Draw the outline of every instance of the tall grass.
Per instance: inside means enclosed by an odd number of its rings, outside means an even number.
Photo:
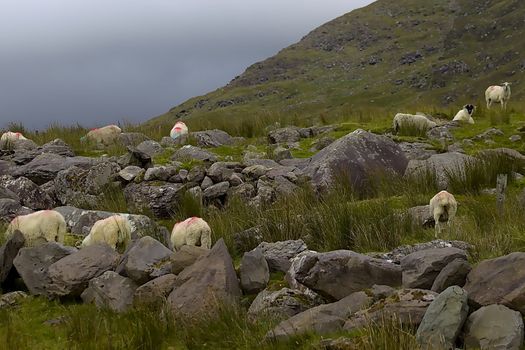
[[[417,342],[414,334],[415,330],[402,324],[397,318],[388,318],[384,317],[377,322],[368,324],[365,328],[360,331],[360,335],[355,339],[356,349],[365,350],[423,350]]]

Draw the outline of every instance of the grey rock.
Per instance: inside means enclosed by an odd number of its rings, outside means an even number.
[[[139,305],[159,305],[163,303],[172,291],[175,283],[176,277],[174,274],[167,274],[154,279],[142,285],[136,289],[134,296],[134,304]]]
[[[144,182],[139,184],[132,183],[127,185],[124,191],[124,195],[129,208],[135,212],[151,212],[156,218],[170,218],[176,212],[177,204],[184,188],[183,184],[166,183],[159,185]]]
[[[181,272],[186,268],[190,266],[198,260],[202,256],[210,251],[207,249],[196,246],[192,246],[184,245],[177,251],[171,256],[171,266],[173,274],[177,275]]]
[[[237,186],[231,187],[230,188],[228,193],[228,197],[234,197],[236,196],[243,199],[247,200],[252,198],[256,195],[256,191],[254,186],[250,183],[245,182]]]
[[[23,206],[16,200],[11,199],[7,198],[0,198],[0,221],[9,222],[17,216],[29,214],[33,212],[31,209]]]
[[[315,152],[321,150],[325,148],[334,142],[336,139],[330,136],[324,136],[317,140],[313,143],[310,149],[310,151]]]
[[[451,286],[441,293],[436,298],[428,307],[416,333],[416,339],[422,348],[439,349],[454,349],[456,340],[467,318],[469,312],[467,293],[461,288],[457,286]]]
[[[187,175],[187,182],[194,184],[200,184],[204,180],[206,176],[206,172],[204,168],[200,166],[195,166],[190,169],[190,170]]]
[[[63,258],[77,251],[75,248],[69,247],[53,242],[49,242],[35,247],[27,247],[21,248],[13,262],[13,264],[21,277],[30,294],[34,295],[51,296],[49,288],[52,282],[49,276],[48,271],[49,266]]]
[[[140,175],[145,173],[144,169],[141,168],[137,166],[127,166],[119,172],[119,176],[126,181],[130,182],[132,181]]]
[[[142,168],[147,169],[153,166],[152,157],[147,154],[133,147],[129,146],[127,148],[127,153],[118,159],[118,164],[123,168],[130,166],[137,166]]]
[[[519,135],[511,135],[509,138],[510,141],[513,142],[518,142],[522,140],[522,137]]]
[[[25,239],[23,235],[20,231],[16,230],[12,236],[0,247],[0,284],[3,284],[5,282],[9,275],[13,266],[13,261],[17,255],[19,251],[25,244]]]
[[[442,125],[429,129],[426,134],[429,139],[434,140],[443,140],[450,141],[454,139],[454,137],[451,131],[461,126],[458,122],[452,121]]]
[[[177,173],[177,169],[176,167],[166,166],[156,166],[154,167],[148,168],[145,173],[144,178],[145,181],[168,181],[168,179]]]
[[[392,251],[387,253],[371,254],[371,256],[382,259],[388,260],[396,264],[400,264],[401,260],[406,256],[415,252],[429,249],[454,247],[463,250],[467,252],[474,248],[469,243],[461,241],[457,241],[453,240],[449,241],[438,239],[439,240],[428,241],[430,242],[419,243],[412,245],[404,245],[396,248]]]
[[[164,149],[163,148],[158,142],[151,140],[145,140],[138,145],[136,146],[137,150],[138,150],[152,157],[162,153]]]
[[[510,309],[503,305],[490,305],[481,308],[470,315],[467,320],[465,327],[465,343],[466,349],[474,349],[515,350],[522,349],[524,333],[524,326],[522,316],[519,312]]]
[[[455,259],[444,267],[436,278],[432,286],[431,290],[440,293],[447,288],[454,285],[462,287],[465,285],[467,275],[471,271],[472,267],[465,259],[459,258],[460,259]]]
[[[304,173],[312,179],[312,183],[318,191],[323,191],[329,189],[335,182],[338,177],[342,176],[346,177],[355,188],[359,190],[366,190],[366,183],[372,168],[377,175],[377,171],[390,172],[401,174],[405,172],[408,162],[401,148],[391,140],[386,137],[377,135],[359,129],[339,139],[313,156],[307,167],[304,169]]]
[[[11,292],[1,295],[0,298],[0,309],[2,309],[19,305],[25,299],[29,297],[30,296],[26,293],[22,291],[13,291],[15,292]]]
[[[149,139],[147,136],[141,133],[135,132],[123,132],[119,134],[119,140],[121,144],[127,147],[135,147],[141,143]]]
[[[250,160],[245,160],[243,161],[244,163],[247,167],[255,165],[261,165],[268,168],[277,167],[280,165],[280,164],[270,159],[248,159]]]
[[[260,292],[250,306],[248,311],[248,315],[253,318],[270,315],[277,318],[288,318],[311,308],[318,305],[315,301],[305,294],[300,291],[287,288],[276,291],[264,290]]]
[[[484,131],[484,132],[473,137],[474,140],[487,140],[491,139],[495,136],[503,136],[504,134],[505,133],[501,130],[496,128],[490,128]]]
[[[434,249],[423,250],[408,255],[401,260],[402,277],[403,281],[403,286],[407,288],[414,288],[429,289],[433,286],[434,281],[444,267],[454,260],[459,259],[467,260],[467,256],[464,250],[456,248],[436,248]]]
[[[236,251],[241,252],[249,251],[257,247],[263,240],[263,238],[260,227],[252,227],[245,230],[238,232],[233,235],[234,244]]]
[[[216,162],[218,158],[215,154],[197,147],[189,145],[185,145],[175,152],[173,156],[172,155],[172,160],[177,161],[185,162],[186,161],[196,160],[206,162]]]
[[[271,131],[268,135],[268,140],[270,144],[285,143],[296,142],[300,140],[301,136],[299,130],[299,128],[295,127],[287,127]]]
[[[293,157],[290,150],[281,146],[277,146],[273,151],[273,156],[274,160],[278,162],[284,159],[289,159],[293,158]]]
[[[12,162],[3,160],[0,159],[0,175],[7,175],[11,173],[14,169],[15,165]]]
[[[214,130],[209,130],[193,132],[191,134],[192,138],[196,139],[198,147],[219,147],[225,145],[230,145],[234,144],[234,140],[229,134],[224,131],[216,129],[212,129]]]
[[[129,277],[138,284],[141,285],[152,279],[155,272],[162,269],[162,266],[170,263],[170,258],[173,252],[162,244],[153,238],[148,236],[140,238],[126,254],[125,273]]]
[[[271,242],[273,243],[264,242],[260,243],[257,248],[261,251],[265,258],[271,271],[276,271],[287,272],[291,265],[291,259],[307,249],[306,244],[301,240],[287,240],[289,241]]]
[[[400,266],[388,262],[380,259],[376,259],[347,250],[338,250],[325,253],[319,253],[305,256],[304,260],[296,273],[296,279],[302,284],[318,293],[322,296],[330,300],[339,300],[354,292],[363,290],[371,287],[375,284],[396,287],[401,285],[402,276]]]
[[[408,209],[408,214],[412,220],[413,224],[417,226],[424,227],[434,227],[435,223],[434,219],[430,212],[430,205],[424,205],[420,206],[413,207]]]
[[[203,195],[204,200],[209,201],[211,201],[221,199],[225,197],[230,187],[230,185],[228,181],[224,181],[213,185],[208,187],[204,190]]]
[[[36,184],[30,180],[24,177],[20,177],[15,179],[9,176],[0,176],[0,186],[15,193],[20,200],[20,203],[24,206],[34,210],[48,209],[52,209],[54,203],[50,197]]]
[[[19,197],[16,193],[2,186],[1,188],[0,186],[0,199],[11,199],[17,201],[15,202],[20,202],[20,198]],[[0,175],[0,179],[4,178],[5,177]]]
[[[262,165],[254,165],[246,167],[242,170],[242,174],[252,180],[256,180],[267,173],[270,169]]]
[[[255,249],[245,253],[242,258],[240,268],[240,281],[242,290],[249,294],[257,293],[265,289],[269,281],[270,276],[269,272],[269,268],[265,258],[261,251],[259,249]]]
[[[119,254],[105,244],[88,246],[61,259],[49,266],[48,271],[49,277],[52,282],[48,289],[49,294],[53,296],[79,296],[87,286],[90,280],[101,275],[105,272],[114,269],[117,265],[119,258]]]
[[[122,276],[112,271],[106,271],[101,276],[91,279],[88,284],[88,287],[82,292],[81,297],[84,303],[94,304],[99,308],[108,308],[117,312],[124,312],[132,306],[134,294],[138,286],[130,279]]]
[[[66,157],[74,157],[75,155],[74,151],[73,150],[70,145],[67,144],[67,143],[60,139],[56,139],[54,140],[49,142],[45,144],[38,148],[38,151],[42,153],[52,153],[60,155]]]
[[[182,271],[177,277],[176,286],[168,298],[168,303],[175,314],[189,315],[193,316],[207,312],[214,311],[222,303],[238,303],[241,293],[231,257],[223,240],[221,238],[206,255],[190,266]]]
[[[433,155],[438,153],[434,150],[432,145],[426,143],[422,143],[414,142],[416,143],[406,142],[400,142],[399,145],[405,154],[408,160],[423,160],[427,159]]]
[[[207,171],[207,176],[215,183],[226,181],[232,176],[236,169],[241,170],[240,163],[234,162],[217,162],[212,164]]]
[[[180,139],[181,141],[182,137],[178,137],[177,139],[173,139],[170,137],[165,136],[164,138],[163,136],[159,144],[163,147],[171,147],[173,148],[178,146],[181,145]],[[185,139],[187,139],[186,137]]]

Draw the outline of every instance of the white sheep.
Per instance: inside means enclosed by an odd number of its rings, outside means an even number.
[[[3,133],[1,137],[0,138],[0,149],[7,148],[11,144],[19,140],[27,140],[27,138],[23,136],[21,132],[14,132],[8,131],[4,133]]]
[[[188,134],[188,128],[184,122],[180,121],[177,121],[174,126],[171,130],[170,133],[170,137],[175,140],[176,139],[184,136]]]
[[[192,217],[180,222],[176,223],[173,228],[171,235],[171,242],[174,249],[179,250],[184,245],[188,245],[195,246],[199,244],[199,241],[201,247],[209,249],[211,248],[211,229],[207,223],[203,219],[196,217]]]
[[[106,244],[115,250],[119,247],[127,248],[127,247],[131,241],[131,225],[128,219],[121,215],[113,215],[105,219],[98,220],[92,227],[89,234],[84,239],[81,244],[81,248],[95,244]]]
[[[452,194],[446,191],[441,191],[434,196],[430,201],[430,214],[434,218],[435,222],[435,237],[438,237],[442,230],[442,224],[447,221],[447,226],[450,227],[451,223],[455,216],[457,209],[457,202]]]
[[[410,127],[425,131],[429,129],[437,126],[437,124],[426,117],[421,115],[416,115],[400,113],[397,113],[393,120],[393,128],[396,133],[405,128],[410,128]]]
[[[99,128],[95,128],[89,131],[85,136],[81,138],[81,141],[88,141],[93,143],[99,146],[107,146],[112,144],[116,142],[118,138],[122,131],[118,126],[114,125],[110,125]]]
[[[475,108],[472,104],[468,104],[464,106],[463,105],[463,109],[459,110],[457,114],[455,116],[453,120],[454,121],[465,122],[470,124],[474,124],[475,123],[473,118],[472,117]]]
[[[11,221],[6,230],[6,237],[9,239],[17,229],[22,233],[26,241],[24,246],[33,246],[47,242],[56,242],[63,243],[67,228],[64,217],[56,211],[52,210],[42,210],[26,215],[18,216]]]
[[[493,102],[500,102],[502,109],[506,110],[507,103],[511,96],[511,91],[510,87],[511,83],[507,82],[503,82],[502,86],[489,86],[486,91],[485,95],[487,106],[487,108],[490,108]]]

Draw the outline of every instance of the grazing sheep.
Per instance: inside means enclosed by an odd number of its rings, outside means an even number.
[[[14,132],[8,131],[4,133],[3,133],[1,137],[0,138],[0,149],[3,149],[9,147],[9,145],[19,140],[28,140],[19,132]]]
[[[488,87],[485,93],[486,102],[487,104],[487,108],[490,108],[493,102],[500,102],[502,109],[506,110],[507,103],[511,96],[511,91],[510,87],[511,83],[506,82],[499,86],[492,86]]]
[[[393,130],[397,133],[403,129],[410,128],[416,128],[420,130],[424,130],[425,131],[429,129],[437,126],[437,124],[426,117],[421,115],[416,115],[400,113],[397,113],[393,120]]]
[[[171,236],[171,242],[174,249],[179,250],[184,245],[196,246],[200,242],[201,247],[209,249],[211,248],[211,229],[207,223],[203,219],[196,217],[192,217],[180,222],[176,223],[173,228]]]
[[[460,110],[455,116],[453,120],[454,121],[465,122],[470,124],[474,124],[474,120],[472,117],[475,108],[472,104],[468,104],[462,107],[464,108]]]
[[[95,128],[88,132],[85,136],[81,138],[81,141],[87,141],[92,142],[98,146],[107,146],[112,144],[116,142],[118,138],[122,131],[118,126],[114,125],[110,125],[100,128]]]
[[[81,244],[81,247],[91,246],[89,245],[105,243],[115,250],[119,247],[127,248],[131,240],[131,225],[128,219],[121,215],[114,215],[105,219],[99,220],[93,225],[88,235],[84,239]]]
[[[175,140],[176,139],[180,137],[184,136],[188,134],[188,128],[184,122],[180,121],[178,121],[171,130],[170,133],[170,137]]]
[[[25,246],[34,246],[42,243],[51,242],[56,242],[63,243],[66,232],[66,223],[64,217],[59,213],[53,210],[42,210],[26,215],[18,216],[11,221],[6,231],[6,237],[9,239],[17,229],[22,233],[25,239]]]
[[[430,213],[435,221],[435,235],[436,239],[442,230],[442,225],[445,221],[450,228],[451,222],[455,216],[457,209],[457,203],[453,195],[446,191],[441,191],[433,197],[430,201]]]

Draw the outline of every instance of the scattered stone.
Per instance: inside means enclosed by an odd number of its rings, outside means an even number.
[[[171,160],[183,162],[194,160],[206,162],[210,162],[212,163],[217,161],[217,156],[210,152],[194,146],[189,145],[185,145],[174,153]]]
[[[20,200],[20,204],[33,210],[52,209],[53,205],[53,200],[36,184],[32,181],[24,177],[15,178],[8,176],[0,176],[0,187],[10,191],[15,194]]]
[[[145,173],[144,169],[137,166],[127,166],[119,172],[119,176],[126,181],[130,182],[134,180],[136,178]]]
[[[265,258],[271,271],[276,271],[287,272],[291,265],[291,259],[307,249],[306,244],[301,240],[287,240],[289,241],[271,242],[273,243],[264,242],[260,243],[257,248],[261,251]]]
[[[81,297],[84,303],[93,303],[99,308],[108,308],[114,311],[120,312],[124,312],[132,306],[134,294],[137,286],[131,279],[121,276],[115,272],[111,271],[107,271],[100,276],[90,280],[87,288],[82,292]]]
[[[0,309],[16,306],[20,304],[23,300],[29,297],[30,296],[26,293],[22,291],[13,291],[15,292],[11,292],[1,295],[0,298]]]
[[[145,140],[138,145],[136,146],[137,150],[138,150],[148,155],[153,158],[155,156],[162,153],[164,149],[163,148],[158,142],[151,140]]]
[[[254,249],[254,250],[244,253],[240,267],[240,281],[242,290],[247,294],[252,294],[257,293],[266,288],[270,277],[268,265],[264,256],[260,249]]]
[[[254,319],[265,315],[280,318],[288,318],[318,305],[315,301],[301,291],[284,288],[277,291],[271,291],[266,289],[259,293],[248,309],[248,315]]]
[[[225,145],[230,145],[234,144],[234,140],[227,132],[216,129],[212,129],[214,130],[199,131],[191,133],[191,137],[195,139],[199,147],[219,147]]]
[[[170,218],[177,211],[177,207],[184,185],[175,183],[162,183],[158,185],[154,183],[148,183],[144,182],[139,184],[132,183],[128,184],[124,190],[124,194],[127,204],[131,211],[138,212],[151,212],[156,218]]]
[[[447,248],[452,247],[457,248],[463,250],[467,252],[473,248],[470,244],[462,241],[447,241],[439,239],[428,242],[423,243],[419,243],[412,245],[404,245],[396,248],[392,251],[387,253],[371,253],[370,255],[374,257],[379,258],[390,261],[396,264],[400,264],[402,259],[406,256],[415,252],[423,250],[438,248]]]
[[[159,277],[148,282],[137,288],[134,295],[134,304],[159,305],[163,303],[172,291],[175,283],[176,277],[174,274],[168,274]]]
[[[293,157],[290,150],[281,146],[277,146],[273,151],[273,156],[274,160],[278,162],[284,159],[289,159],[293,158]]]
[[[521,135],[513,135],[509,137],[509,140],[512,142],[518,142],[522,140],[522,139]]]
[[[467,275],[471,270],[472,268],[468,262],[461,258],[457,258],[459,259],[455,259],[444,267],[434,281],[431,290],[440,293],[449,287],[454,285],[462,287],[465,285]]]
[[[299,128],[295,127],[286,127],[288,128],[283,128],[271,131],[268,135],[268,139],[269,143],[273,144],[286,143],[296,142],[300,140],[301,136],[299,130]]]
[[[160,270],[165,270],[167,275],[171,270],[170,259],[173,254],[173,252],[162,244],[153,238],[148,236],[144,236],[137,241],[129,250],[126,254],[125,274],[140,286],[153,278],[153,276],[159,276]],[[166,270],[166,265],[168,265],[168,269]]]

